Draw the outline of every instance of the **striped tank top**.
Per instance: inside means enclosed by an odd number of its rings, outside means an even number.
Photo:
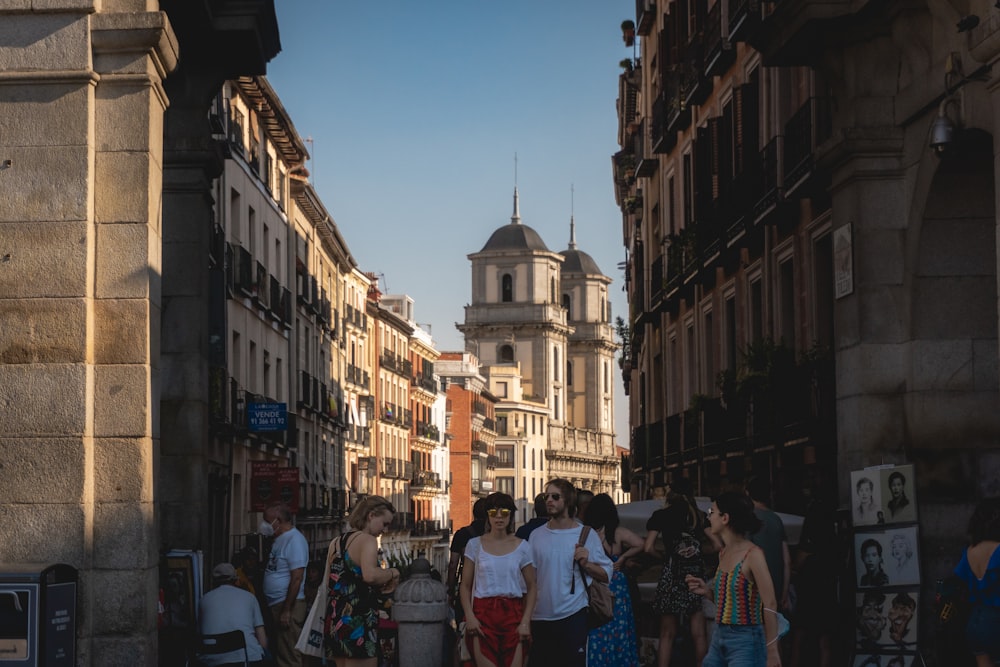
[[[748,555],[753,548],[752,546],[731,572],[725,572],[719,571],[716,576],[714,592],[717,605],[716,622],[721,624],[738,625],[755,625],[763,623],[763,617],[762,604],[759,593],[753,582],[742,573],[742,569]]]

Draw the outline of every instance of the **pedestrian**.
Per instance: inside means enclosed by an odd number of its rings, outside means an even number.
[[[707,653],[700,667],[780,667],[781,661],[778,645],[778,616],[774,588],[763,552],[747,538],[759,528],[760,522],[754,514],[752,500],[743,493],[727,492],[716,497],[708,513],[711,532],[720,538],[723,544],[713,587],[709,587],[703,578],[688,574],[686,581],[693,593],[710,596],[717,603],[716,626]]]
[[[199,630],[202,635],[221,634],[238,630],[243,633],[246,645],[246,656],[242,650],[218,654],[198,655],[198,664],[204,667],[212,667],[243,663],[245,657],[249,659],[251,667],[264,666],[267,638],[260,606],[255,595],[237,586],[237,570],[229,563],[219,563],[212,571],[214,589],[203,596],[200,603]]]
[[[981,500],[971,516],[968,527],[969,544],[954,572],[966,585],[971,608],[965,631],[968,648],[975,657],[977,667],[993,667],[1000,664],[1000,496]]]
[[[456,613],[456,622],[461,622],[463,614],[459,591],[460,580],[464,563],[463,555],[467,544],[474,537],[480,536],[485,532],[486,526],[485,498],[480,498],[473,504],[473,521],[469,524],[456,531],[451,544],[446,585],[449,597],[449,601]]]
[[[304,574],[309,558],[307,541],[303,534],[294,527],[291,509],[285,503],[277,503],[266,508],[258,531],[266,537],[274,537],[264,574],[263,585],[265,598],[271,612],[274,624],[274,635],[271,645],[277,667],[300,667],[301,655],[295,648],[308,611],[305,601],[304,584]]]
[[[465,561],[460,589],[461,599],[465,615],[465,640],[477,667],[523,667],[527,656],[527,646],[531,638],[530,623],[537,593],[532,551],[529,543],[513,535],[516,505],[512,497],[503,493],[494,493],[486,498],[487,529],[482,536],[472,538],[466,546],[464,557]]]
[[[378,559],[378,538],[391,523],[396,510],[384,497],[369,495],[360,501],[352,511],[348,519],[350,530],[331,543],[330,568],[328,575],[328,598],[324,628],[324,650],[328,662],[334,662],[339,667],[376,667],[379,652],[379,644],[377,635],[379,596],[391,593],[400,581],[400,571],[396,568],[382,569]]]
[[[761,521],[761,528],[751,535],[751,541],[763,551],[775,589],[775,593],[781,610],[788,610],[788,592],[791,570],[791,558],[783,521],[769,506],[771,494],[771,484],[766,478],[758,476],[750,478],[745,489],[753,502],[755,516]]]
[[[690,480],[678,478],[665,488],[665,506],[652,514],[646,525],[647,532],[644,549],[648,553],[654,553],[656,537],[660,537],[664,548],[665,560],[651,607],[660,616],[659,641],[657,656],[657,667],[669,667],[682,615],[687,617],[694,650],[695,661],[699,664],[705,655],[707,648],[705,617],[702,608],[702,596],[691,591],[685,581],[687,575],[703,577],[705,568],[701,537],[705,530],[703,516],[692,497]]]
[[[548,520],[546,505],[546,498],[544,493],[540,493],[535,497],[534,504],[534,512],[535,516],[516,530],[515,535],[521,539],[528,540],[532,531],[539,526],[545,524]]]
[[[592,491],[584,489],[578,489],[577,494],[575,518],[582,523],[584,522],[587,509],[595,494]]]
[[[585,667],[588,630],[587,612],[588,602],[586,584],[580,572],[581,567],[588,578],[609,583],[612,572],[612,563],[605,553],[598,535],[590,530],[583,545],[579,544],[583,528],[574,518],[576,490],[567,479],[554,479],[545,486],[546,502],[549,521],[532,532],[529,539],[535,564],[538,594],[531,624],[532,641],[528,667]]]
[[[833,507],[818,499],[810,505],[805,514],[793,569],[792,582],[797,593],[792,628],[792,667],[831,667],[833,656],[833,638],[838,635],[839,615],[838,593],[840,564],[838,552],[837,519]]]
[[[613,571],[610,586],[614,598],[613,617],[611,621],[590,631],[588,640],[587,667],[638,667],[638,644],[629,585],[623,568],[628,559],[643,552],[644,540],[630,530],[620,525],[616,506],[608,494],[601,493],[595,496],[589,505],[585,517],[584,524],[593,528],[600,538],[605,554],[611,559]]]

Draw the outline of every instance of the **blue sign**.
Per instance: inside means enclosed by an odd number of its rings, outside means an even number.
[[[287,403],[248,403],[248,427],[250,431],[287,431]]]

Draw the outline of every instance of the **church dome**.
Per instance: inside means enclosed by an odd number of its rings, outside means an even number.
[[[499,228],[493,233],[481,252],[503,250],[534,250],[548,252],[548,249],[538,233],[530,227],[519,223],[512,223]]]
[[[511,223],[496,229],[480,252],[497,251],[515,251],[522,250],[550,252],[539,234],[532,228],[522,224],[519,212],[518,192],[515,186],[514,195],[514,210],[511,219]]]
[[[569,249],[565,250],[560,253],[565,259],[561,266],[561,273],[599,274],[603,275],[595,260],[587,253],[572,247]]]

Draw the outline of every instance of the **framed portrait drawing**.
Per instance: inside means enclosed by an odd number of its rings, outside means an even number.
[[[890,586],[903,586],[920,585],[917,525],[900,528],[886,530],[884,534],[884,569],[888,576]]]
[[[886,533],[880,532],[856,532],[854,538],[854,553],[856,580],[859,589],[872,588],[882,588],[890,585],[889,575],[886,569],[886,558],[888,554]]]
[[[912,464],[884,468],[880,470],[881,497],[884,502],[883,504],[885,523],[902,523],[913,522],[917,521],[915,486]]]
[[[905,651],[915,651],[917,647],[918,623],[918,589],[905,590],[870,590],[856,594],[855,634],[856,640],[856,648],[859,652],[890,653]]]
[[[852,520],[855,527],[864,526],[885,524],[885,513],[882,503],[882,497],[881,470],[877,468],[868,468],[858,471],[851,471],[852,511]]]

